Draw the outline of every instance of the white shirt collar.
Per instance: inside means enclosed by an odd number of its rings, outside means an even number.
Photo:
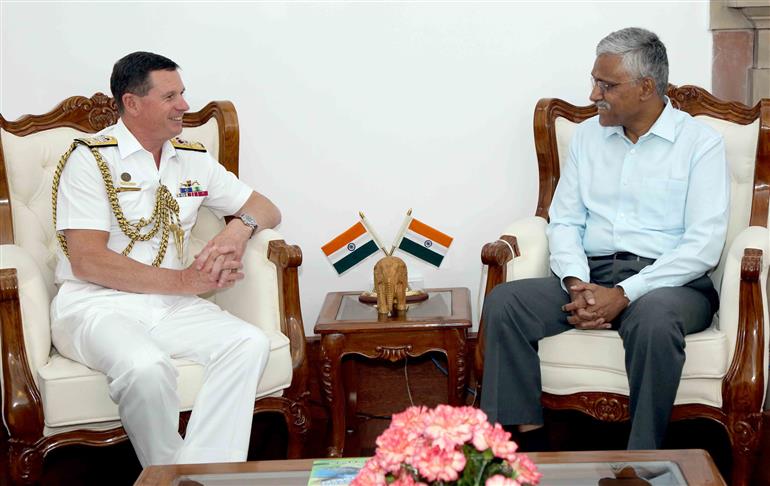
[[[675,109],[671,104],[670,99],[666,96],[664,96],[665,105],[663,110],[657,119],[648,131],[640,139],[649,135],[647,134],[655,135],[673,143],[676,138],[676,117]],[[624,126],[610,126],[604,127],[604,136],[606,138],[614,134],[625,136],[624,130]]]
[[[113,128],[112,134],[118,141],[118,147],[121,159],[125,159],[130,156],[139,151],[146,150],[140,143],[129,129],[126,127],[121,117]],[[161,156],[161,164],[166,161],[172,160],[176,160],[176,150],[170,142],[171,141],[165,141],[162,147]]]

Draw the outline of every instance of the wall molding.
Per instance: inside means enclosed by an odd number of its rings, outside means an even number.
[[[713,36],[712,71],[712,91],[717,97],[753,105],[763,98],[770,98],[770,0],[710,0],[710,28]]]

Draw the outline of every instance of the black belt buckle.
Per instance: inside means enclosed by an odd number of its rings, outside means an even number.
[[[640,261],[641,257],[635,254],[628,252],[618,252],[614,254],[614,260],[634,261]]]

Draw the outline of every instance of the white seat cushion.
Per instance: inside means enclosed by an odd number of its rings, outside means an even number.
[[[107,380],[105,375],[60,355],[54,350],[47,364],[38,369],[40,391],[43,404],[46,427],[59,427],[75,425],[84,425],[119,420],[118,407],[109,397]],[[266,332],[270,340],[270,354],[265,372],[258,386],[257,397],[271,395],[290,386],[292,376],[292,366],[289,339],[279,332]],[[182,410],[191,410],[203,380],[203,367],[189,360],[175,359],[173,361],[179,371],[178,384]]]
[[[563,395],[587,391],[619,393],[627,396],[629,392],[624,360],[625,354],[621,338],[616,331],[596,330],[571,330],[561,334],[540,340],[539,351],[541,362],[543,390],[551,394]],[[724,333],[713,326],[707,330],[686,336],[686,361],[683,369],[682,378],[675,403],[706,403],[717,407],[721,406],[721,381],[728,369],[729,341]]]

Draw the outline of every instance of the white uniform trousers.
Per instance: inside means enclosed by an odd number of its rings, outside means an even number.
[[[245,461],[247,457],[255,397],[258,383],[264,371],[269,353],[269,340],[260,329],[227,313],[211,302],[194,296],[169,296],[125,293],[88,284],[66,282],[52,305],[52,340],[58,351],[64,356],[82,363],[105,374],[108,380],[111,399],[118,404],[120,418],[142,465]],[[185,358],[205,366],[203,384],[196,398],[185,439],[178,434],[180,401],[177,391],[177,371],[169,358]]]

